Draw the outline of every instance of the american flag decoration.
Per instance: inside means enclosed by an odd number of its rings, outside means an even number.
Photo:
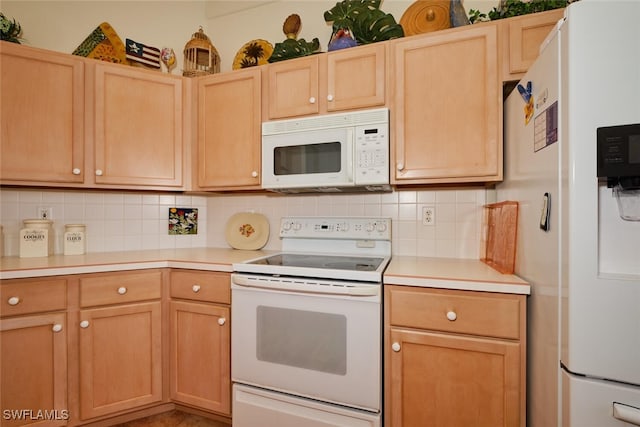
[[[126,41],[126,59],[155,69],[160,69],[160,50],[157,48],[151,47],[127,38]]]

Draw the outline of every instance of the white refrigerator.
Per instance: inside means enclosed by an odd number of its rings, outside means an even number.
[[[640,174],[640,1],[579,0],[567,7],[564,16],[544,43],[539,58],[504,103],[505,180],[495,188],[496,201],[515,200],[520,203],[517,236],[516,274],[531,282],[531,294],[528,301],[527,419],[529,427],[618,427],[640,425],[640,190],[633,188]],[[609,155],[609,161],[623,163],[625,174],[634,170],[638,177],[626,180],[624,190],[616,193],[607,186],[607,179],[598,177],[598,128],[612,128],[614,133],[623,128],[627,134],[624,154]],[[620,216],[619,202],[624,208],[628,221]]]

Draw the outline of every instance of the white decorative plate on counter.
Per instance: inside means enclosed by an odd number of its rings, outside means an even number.
[[[267,243],[269,236],[269,224],[267,219],[263,214],[243,212],[232,215],[227,222],[225,230],[225,235],[227,243],[234,249],[249,250],[257,250],[263,247]]]

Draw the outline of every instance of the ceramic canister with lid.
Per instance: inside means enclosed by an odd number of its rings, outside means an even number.
[[[85,253],[86,249],[86,226],[83,224],[65,224],[64,243],[64,255],[80,255]]]
[[[53,221],[41,219],[28,219],[23,221],[23,227],[20,232],[20,257],[36,257],[52,255],[54,251],[53,226],[52,228]]]

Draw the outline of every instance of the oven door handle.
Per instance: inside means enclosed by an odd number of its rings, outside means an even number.
[[[244,287],[258,288],[276,291],[284,291],[311,294],[359,296],[374,296],[378,295],[380,290],[378,286],[372,285],[362,285],[352,284],[348,285],[314,282],[309,282],[301,280],[273,279],[258,279],[234,274],[232,277],[232,284]]]

